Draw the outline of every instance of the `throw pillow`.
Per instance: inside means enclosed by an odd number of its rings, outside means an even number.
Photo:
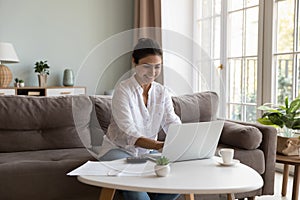
[[[225,121],[224,125],[220,139],[220,143],[225,144],[244,149],[250,150],[255,149],[259,147],[262,141],[262,134],[258,128],[252,126],[248,126],[235,123],[231,122]]]

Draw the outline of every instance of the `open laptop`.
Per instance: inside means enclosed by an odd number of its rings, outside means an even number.
[[[182,124],[170,125],[166,137],[164,146],[162,152],[160,156],[164,156],[168,158],[172,162],[199,159],[211,158],[215,153],[219,140],[224,123],[224,121],[208,121],[210,122],[186,123]],[[148,154],[152,160],[159,155],[154,155]]]

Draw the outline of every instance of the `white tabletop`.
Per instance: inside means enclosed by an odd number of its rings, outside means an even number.
[[[171,166],[171,172],[169,176],[165,177],[159,177],[155,176],[154,172],[150,175],[146,176],[128,177],[117,176],[113,177],[107,176],[79,176],[78,180],[84,183],[91,185],[102,187],[126,190],[140,191],[162,193],[176,193],[187,194],[191,193],[200,194],[222,194],[237,193],[251,191],[261,188],[263,185],[262,177],[253,169],[243,164],[239,163],[233,166],[221,166],[218,162],[219,158],[215,157],[211,159],[189,161],[172,163]],[[154,164],[154,162],[148,166],[152,171]]]

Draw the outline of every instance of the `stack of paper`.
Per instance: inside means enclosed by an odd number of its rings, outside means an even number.
[[[147,161],[149,162],[138,164],[128,164],[124,159],[120,159],[120,160],[109,161],[105,162],[95,161],[87,161],[86,163],[72,171],[67,174],[67,175],[71,176],[86,175],[93,175],[112,176],[144,176],[149,175],[153,173],[153,166],[154,166],[153,162]]]

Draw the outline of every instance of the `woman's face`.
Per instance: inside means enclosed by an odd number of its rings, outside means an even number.
[[[160,74],[161,70],[161,66],[162,60],[161,56],[157,55],[150,55],[141,59],[140,59],[138,64],[136,64],[136,76],[135,76],[139,84],[143,86],[143,85],[147,85],[152,83]]]

